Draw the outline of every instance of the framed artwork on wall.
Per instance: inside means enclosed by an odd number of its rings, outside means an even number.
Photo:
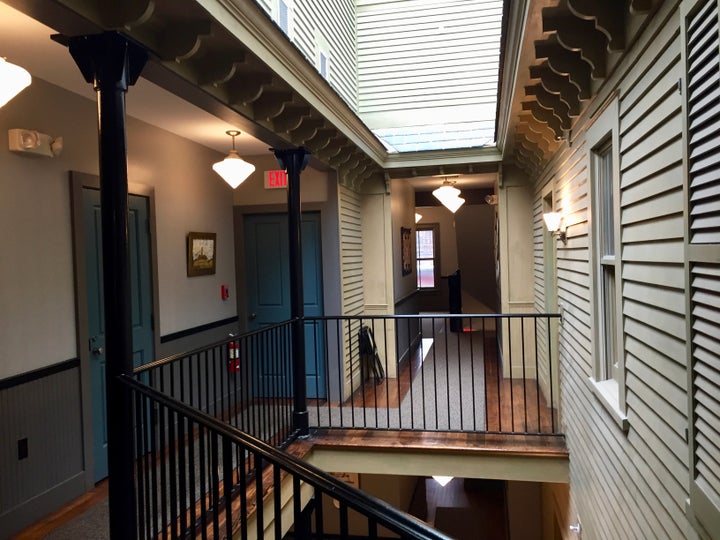
[[[412,263],[411,259],[412,255],[411,242],[411,229],[407,228],[401,227],[401,261],[402,275],[405,276],[412,272]]]
[[[215,274],[216,270],[216,233],[209,233],[189,232],[187,238],[187,277],[203,275]]]

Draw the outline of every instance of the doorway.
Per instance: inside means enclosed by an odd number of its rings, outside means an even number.
[[[105,334],[102,251],[102,225],[100,205],[100,192],[97,188],[82,187],[82,222],[85,250],[86,300],[90,358],[89,362],[90,396],[92,423],[93,478],[96,483],[108,475],[105,370]],[[133,352],[133,365],[138,366],[154,359],[153,303],[152,278],[150,250],[149,201],[147,196],[128,195],[129,211],[129,237],[131,288],[131,301]]]
[[[249,321],[248,328],[253,330],[290,319],[290,272],[288,246],[288,218],[286,213],[271,214],[245,215],[244,222],[246,285]],[[320,316],[324,315],[323,292],[320,213],[316,212],[302,213],[301,228],[304,310],[305,316]],[[326,397],[324,350],[324,332],[320,325],[305,323],[306,386],[308,398],[322,398]],[[258,385],[264,387],[292,388],[292,384]],[[257,376],[277,378],[278,373],[262,372]]]

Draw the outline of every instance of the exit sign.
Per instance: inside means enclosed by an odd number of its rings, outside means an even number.
[[[288,183],[288,179],[286,171],[282,170],[274,170],[272,171],[265,171],[265,183],[264,185],[265,189],[270,189],[287,188]]]

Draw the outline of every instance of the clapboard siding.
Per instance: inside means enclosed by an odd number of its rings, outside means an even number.
[[[620,164],[619,222],[621,270],[617,286],[622,290],[624,405],[630,429],[625,434],[586,381],[593,373],[593,281],[589,257],[593,247],[590,154],[585,136],[595,116],[586,112],[573,127],[574,139],[555,156],[553,164],[536,183],[534,213],[537,226],[541,225],[543,188],[551,180],[555,193],[556,207],[562,212],[568,229],[568,243],[557,247],[558,296],[564,310],[560,336],[562,407],[570,454],[571,496],[583,523],[584,538],[691,538],[696,536],[684,512],[689,493],[689,468],[686,345],[687,336],[685,278],[682,93],[678,91],[678,81],[683,75],[679,1],[667,2],[635,46],[635,51],[616,66],[615,86],[602,89],[598,99],[617,99]],[[543,263],[542,234],[535,232],[535,252],[536,306],[542,306]],[[586,110],[598,110],[600,100]]]
[[[356,19],[354,0],[294,0],[295,33],[293,37],[294,42],[313,65],[317,65],[318,43],[318,36],[322,36],[329,45],[330,65],[328,81],[331,85],[353,110],[357,111],[357,87]]]
[[[327,42],[330,57],[328,83],[355,112],[358,108],[357,93],[357,76],[356,19],[355,2],[351,0],[292,0],[288,2],[292,7],[292,24],[289,38],[312,65],[317,67],[317,61],[320,37]],[[272,18],[277,0],[255,0]]]
[[[364,308],[364,286],[362,248],[361,195],[344,186],[339,186],[340,240],[341,285],[342,289],[342,315],[362,315]],[[359,321],[355,320],[350,323],[346,330],[344,337],[345,365],[344,371],[345,393],[357,386],[357,382],[350,379],[359,376],[360,370],[358,349],[355,345],[359,329]]]
[[[376,3],[359,1],[357,16],[358,78],[359,110],[360,114],[452,106],[494,104],[497,96],[498,59],[486,50],[498,47],[500,40],[501,5],[483,0],[454,0],[446,2],[435,2],[427,0],[405,0]]]

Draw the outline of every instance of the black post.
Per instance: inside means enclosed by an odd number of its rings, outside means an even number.
[[[134,485],[132,401],[130,393],[118,380],[118,375],[132,373],[131,290],[128,237],[128,197],[125,98],[126,87],[135,83],[147,60],[146,52],[115,32],[75,37],[69,39],[70,52],[87,82],[92,83],[98,96],[99,163],[101,194],[106,362],[106,395],[109,483],[109,525],[111,539],[131,539],[137,537]]]
[[[300,173],[305,167],[310,156],[309,151],[302,146],[294,149],[274,150],[275,155],[281,167],[288,173],[288,216],[291,308],[292,332],[291,339],[293,357],[294,409],[294,425],[301,435],[307,435],[309,431],[309,424],[306,400],[306,372],[305,359],[303,278],[302,269],[301,226],[300,182]]]

